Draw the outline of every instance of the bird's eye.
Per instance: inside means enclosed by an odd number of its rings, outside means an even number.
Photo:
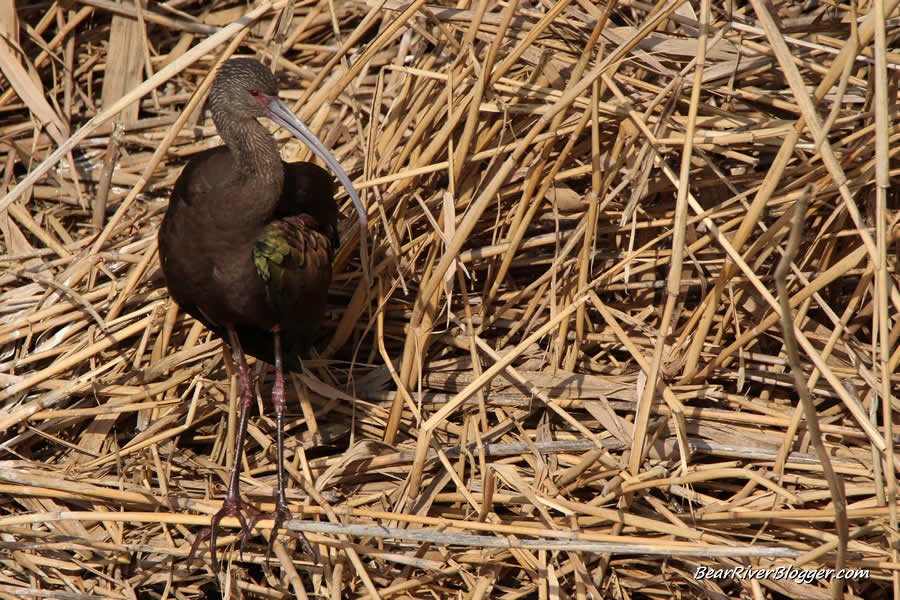
[[[260,94],[259,90],[253,89],[251,91],[250,89],[250,94],[255,97],[259,96]]]

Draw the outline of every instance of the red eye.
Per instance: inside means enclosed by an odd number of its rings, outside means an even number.
[[[250,89],[250,94],[255,97],[259,96],[260,94],[259,90],[253,89],[251,91]]]

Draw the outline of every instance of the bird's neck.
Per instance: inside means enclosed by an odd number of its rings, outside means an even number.
[[[217,128],[223,140],[230,150],[239,171],[236,175],[245,181],[260,180],[266,188],[277,190],[275,202],[280,195],[284,178],[284,167],[275,138],[264,126],[255,119],[249,119],[242,122],[217,123]]]

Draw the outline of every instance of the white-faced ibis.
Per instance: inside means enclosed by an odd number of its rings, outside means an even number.
[[[352,199],[363,225],[367,215],[350,181],[335,158],[295,115],[279,100],[276,82],[271,72],[255,59],[237,58],[223,63],[210,90],[208,103],[215,125],[225,145],[197,154],[184,169],[175,184],[158,236],[161,264],[171,296],[186,311],[228,342],[237,365],[241,406],[232,471],[223,507],[212,519],[209,534],[213,568],[218,571],[215,549],[218,524],[225,515],[238,517],[244,542],[261,513],[239,497],[239,475],[251,397],[250,375],[244,351],[276,366],[272,395],[277,427],[277,493],[273,539],[283,521],[290,518],[285,499],[283,464],[283,415],[285,408],[283,354],[295,358],[311,344],[324,317],[332,269],[331,262],[337,243],[337,209],[332,175],[320,167],[306,162],[284,163],[273,135],[256,119],[267,116],[304,142],[338,177]],[[190,555],[206,535],[197,535]],[[244,513],[252,515],[249,526]]]

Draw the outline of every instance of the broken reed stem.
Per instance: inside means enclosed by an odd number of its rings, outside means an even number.
[[[780,307],[785,348],[790,364],[795,386],[805,413],[809,435],[823,469],[823,474],[831,492],[835,515],[835,521],[840,542],[837,548],[836,569],[843,569],[847,559],[847,546],[849,542],[848,523],[846,511],[846,496],[842,479],[834,473],[827,448],[824,444],[815,405],[810,394],[800,361],[798,345],[794,330],[794,321],[790,305],[787,283],[787,276],[791,269],[791,264],[798,252],[804,228],[804,221],[808,199],[813,194],[814,186],[808,185],[798,200],[794,210],[794,215],[787,246],[774,274]],[[843,582],[838,578],[832,582],[832,597],[836,600],[843,597]]]

